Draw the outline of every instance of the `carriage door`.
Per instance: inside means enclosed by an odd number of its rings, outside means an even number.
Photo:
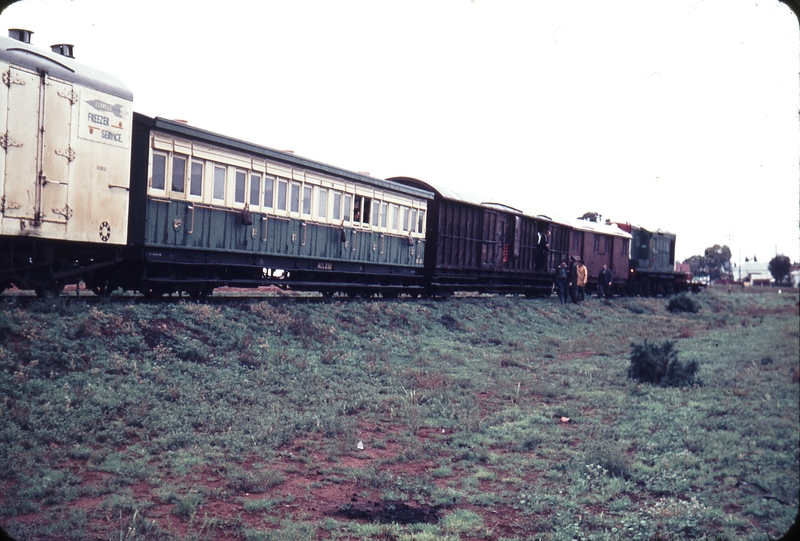
[[[482,242],[481,268],[494,268],[497,264],[498,256],[500,252],[498,245],[501,244],[498,235],[498,213],[489,210],[485,210],[484,215],[482,236],[483,244]]]
[[[509,258],[514,261],[518,261],[521,255],[522,230],[523,226],[522,216],[516,215],[513,220],[512,226],[512,230],[510,233],[508,242],[511,244],[511,248]]]
[[[69,145],[71,110],[73,97],[72,88],[48,78],[46,72],[39,75],[12,68],[3,75],[3,81],[8,87],[8,104],[6,132],[0,140],[6,152],[3,210],[4,216],[27,219],[37,223],[44,220],[64,223],[72,213],[67,204],[67,184],[69,163],[75,158]]]
[[[508,260],[508,245],[506,235],[506,216],[492,211],[486,210],[484,214],[482,268],[502,269]]]

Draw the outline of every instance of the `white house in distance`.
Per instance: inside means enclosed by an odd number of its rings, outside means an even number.
[[[734,276],[737,281],[741,281],[746,286],[764,285],[768,286],[775,281],[769,270],[769,265],[768,261],[763,262],[757,261],[742,262],[738,267],[734,269]]]

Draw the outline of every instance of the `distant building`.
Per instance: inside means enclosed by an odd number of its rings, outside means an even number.
[[[768,268],[768,262],[746,261],[734,270],[734,278],[738,281],[750,286],[757,285],[769,285],[774,281]]]
[[[691,272],[691,268],[689,264],[687,263],[681,263],[676,261],[675,264],[675,271],[678,272]]]
[[[744,286],[770,286],[774,282],[774,278],[772,278],[771,274],[751,273],[746,276],[743,280]]]

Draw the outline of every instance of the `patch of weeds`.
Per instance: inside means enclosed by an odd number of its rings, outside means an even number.
[[[441,506],[443,507],[456,505],[465,499],[465,495],[464,491],[449,487],[443,488],[435,488],[430,495],[430,503],[435,506]]]
[[[155,495],[162,504],[170,504],[178,502],[180,498],[176,492],[173,488],[165,488],[158,491]]]
[[[628,303],[629,304],[625,304],[625,308],[629,310],[631,313],[638,314],[643,314],[647,312],[642,306],[636,304],[632,304]]]
[[[484,527],[482,518],[477,514],[469,510],[463,509],[458,509],[442,517],[441,526],[445,532],[463,536],[476,536],[482,531]]]
[[[623,496],[614,499],[607,503],[607,506],[609,510],[617,513],[629,510],[631,508],[632,502],[628,496],[623,495]]]
[[[229,473],[227,486],[234,491],[246,493],[262,493],[266,492],[271,488],[284,482],[285,478],[281,472],[273,470],[251,471],[247,471],[236,467],[232,472]]]
[[[590,480],[594,480],[605,475],[616,477],[629,478],[630,474],[631,461],[622,445],[618,442],[601,437],[590,440],[591,441],[586,444],[582,462],[584,469],[582,469],[581,475],[586,475]]]
[[[285,498],[268,498],[252,500],[253,499],[247,499],[241,500],[243,509],[247,512],[252,513],[269,511],[281,504],[294,502],[294,497],[289,496]]]
[[[671,298],[667,306],[667,310],[671,312],[678,312],[697,313],[700,309],[700,304],[685,293],[684,293],[672,298]]]
[[[654,384],[663,387],[680,387],[703,384],[695,375],[699,367],[697,361],[693,360],[687,363],[680,362],[677,357],[678,354],[674,347],[675,343],[671,341],[665,341],[659,346],[649,343],[645,340],[643,344],[632,344],[630,363],[627,373],[627,377],[642,383]]]
[[[192,518],[196,513],[198,507],[202,501],[201,495],[191,492],[187,494],[172,508],[171,513],[184,518]]]
[[[495,506],[501,502],[502,498],[497,494],[490,492],[480,492],[480,493],[470,496],[468,500],[471,503],[478,506],[489,507]]]
[[[449,466],[441,466],[431,471],[431,476],[438,478],[445,478],[450,477],[454,474],[453,469]]]
[[[318,528],[315,523],[299,522],[291,518],[280,522],[279,528],[266,531],[245,529],[244,534],[244,538],[248,541],[258,541],[262,540],[277,541],[312,541],[316,539]]]
[[[492,481],[497,478],[497,474],[495,472],[486,469],[482,467],[478,467],[473,475],[476,480],[483,481]]]
[[[524,435],[519,444],[520,450],[525,451],[531,451],[540,447],[544,443],[544,438],[540,434],[536,433],[528,433]]]

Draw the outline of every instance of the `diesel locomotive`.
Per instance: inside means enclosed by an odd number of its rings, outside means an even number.
[[[295,291],[315,291],[325,295],[446,296],[458,291],[550,295],[556,264],[571,255],[586,262],[590,275],[590,290],[602,264],[613,270],[617,293],[666,294],[691,287],[691,277],[673,272],[675,236],[661,231],[652,232],[625,224],[601,224],[568,220],[443,188],[411,177],[376,178],[194,127],[184,122],[134,113],[132,92],[119,79],[74,61],[71,45],[54,45],[49,52],[31,46],[29,31],[11,30],[8,37],[0,37],[0,127],[0,292],[12,286],[51,295],[81,281],[98,296],[120,290],[139,292],[151,298],[180,292],[199,299],[221,286],[248,288],[271,285]]]

